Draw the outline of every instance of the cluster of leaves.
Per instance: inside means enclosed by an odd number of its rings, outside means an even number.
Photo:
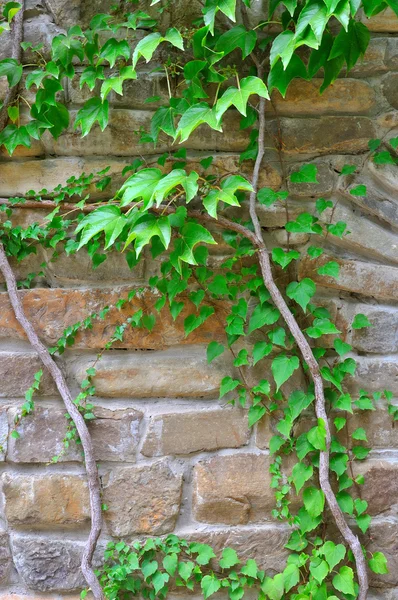
[[[286,566],[282,572],[272,577],[259,568],[256,561],[252,558],[242,563],[235,549],[224,548],[218,560],[212,548],[205,544],[187,541],[174,535],[170,535],[165,538],[148,539],[144,542],[136,542],[131,546],[122,541],[109,543],[105,555],[105,563],[98,575],[108,600],[115,600],[126,595],[139,596],[151,600],[166,598],[171,587],[184,588],[194,591],[200,588],[205,600],[220,590],[225,591],[231,600],[241,600],[249,589],[255,591],[259,598],[279,600],[296,589],[292,597],[303,599],[313,597],[337,599],[334,594],[328,596],[324,582],[328,572],[333,574],[332,584],[335,593],[340,592],[346,597],[355,597],[355,586],[353,570],[346,563],[346,548],[342,545],[316,538],[310,555],[304,552],[293,552],[289,557]],[[385,559],[381,554],[376,552],[370,560],[373,570],[380,573],[386,572]],[[301,583],[309,577],[310,582],[306,584]]]

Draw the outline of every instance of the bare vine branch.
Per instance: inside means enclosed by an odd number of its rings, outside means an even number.
[[[17,288],[16,278],[7,258],[4,246],[0,243],[0,270],[4,277],[8,293],[16,318],[24,330],[30,343],[49,372],[55,383],[66,408],[76,427],[83,447],[89,492],[91,513],[91,527],[89,537],[82,556],[81,567],[83,574],[96,600],[104,600],[103,592],[92,566],[93,557],[102,527],[102,517],[100,487],[97,466],[95,461],[92,441],[87,426],[83,417],[74,403],[68,386],[62,372],[50,354],[48,350],[40,340],[32,325],[24,312]]]

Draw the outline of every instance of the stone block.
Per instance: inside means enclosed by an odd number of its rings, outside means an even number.
[[[102,349],[111,337],[115,327],[126,322],[127,318],[141,309],[144,313],[155,314],[157,318],[156,324],[152,332],[143,329],[128,327],[122,341],[115,343],[114,347],[141,349],[162,349],[168,346],[190,343],[207,343],[215,339],[221,341],[226,337],[222,324],[225,320],[228,308],[226,303],[215,301],[216,313],[186,339],[183,323],[188,314],[196,309],[185,295],[186,306],[175,322],[172,318],[168,306],[164,307],[158,316],[154,306],[159,297],[148,291],[128,301],[120,311],[114,306],[119,299],[127,299],[131,286],[120,287],[81,289],[37,288],[20,292],[25,313],[44,343],[53,346],[62,335],[66,328],[84,320],[94,313],[98,314],[105,306],[112,307],[104,320],[98,319],[93,320],[93,328],[83,330],[77,335],[74,348],[85,348]],[[0,338],[25,339],[24,332],[16,320],[6,292],[0,293]]]
[[[79,591],[87,586],[80,569],[81,556],[84,546],[83,542],[61,538],[40,537],[14,534],[11,539],[11,546],[14,564],[23,582],[29,589],[41,592],[66,592]],[[99,545],[93,562],[97,568],[101,563],[104,549],[103,545]]]
[[[389,73],[384,79],[382,88],[385,97],[391,106],[396,109],[398,108],[398,94],[397,90],[398,84],[398,73]],[[394,22],[398,21],[395,17]]]
[[[10,577],[12,570],[12,560],[9,542],[9,534],[5,531],[1,531],[0,534],[0,584],[6,584],[10,583]]]
[[[248,442],[249,434],[246,411],[240,410],[234,410],[222,409],[209,411],[197,411],[156,415],[151,418],[148,429],[141,452],[146,456],[154,456],[186,454],[202,451],[210,451],[225,448],[235,448],[244,445]]]
[[[287,155],[299,154],[312,155],[324,155],[338,153],[354,154],[367,151],[368,141],[376,135],[374,125],[371,119],[365,117],[331,116],[319,117],[321,118],[295,119],[281,118],[281,124],[284,150]]]
[[[347,414],[347,421],[348,435],[350,436],[357,428],[361,427],[365,429],[368,441],[367,445],[373,449],[392,449],[398,448],[398,428],[391,415],[389,415],[386,407],[376,403],[376,411],[367,411],[355,412],[351,415]],[[356,445],[359,443],[350,439],[350,447],[353,443]],[[343,436],[342,443],[347,443],[346,436]]]
[[[355,375],[349,377],[346,381],[346,386],[349,392],[354,395],[358,394],[360,389],[364,389],[370,394],[374,392],[383,391],[384,389],[392,391],[395,396],[398,396],[398,363],[395,356],[382,358],[364,357],[358,357],[357,362],[357,367]]]
[[[318,183],[292,183],[289,176],[287,183],[290,194],[298,198],[318,197],[330,194],[333,190],[336,178],[336,174],[331,170],[328,164],[322,162],[320,163],[315,163],[317,168],[317,179]],[[301,165],[299,164],[291,168],[289,175],[293,172],[298,171]]]
[[[0,351],[0,379],[1,383],[0,392],[0,397],[23,397],[28,388],[30,388],[34,381],[34,377],[35,373],[42,369],[43,365],[36,354],[29,352],[14,352]],[[43,370],[43,375],[39,391],[39,395],[57,395],[56,387],[52,379],[47,371]]]
[[[380,12],[376,15],[368,19],[362,11],[360,16],[361,20],[371,32],[392,33],[398,33],[398,27],[397,18],[395,12],[389,7]]]
[[[338,79],[320,95],[319,89],[323,80],[317,79],[310,81],[295,79],[289,85],[285,98],[281,97],[280,93],[275,91],[272,98],[279,115],[291,117],[307,115],[311,116],[348,114],[359,115],[366,114],[376,106],[375,93],[368,83],[354,79]]]
[[[343,259],[324,255],[318,259],[311,259],[305,256],[301,261],[299,267],[299,278],[310,277],[319,285],[336,290],[342,290],[366,296],[374,297],[383,300],[398,300],[398,268],[390,266],[378,265],[376,268],[374,264],[353,260]],[[330,260],[334,260],[340,264],[340,272],[338,280],[317,274],[317,269]]]
[[[361,313],[366,315],[373,326],[362,329],[353,329],[351,333],[351,342],[354,348],[362,352],[386,354],[398,352],[398,313],[397,309],[385,307],[375,307],[363,304],[356,305],[356,312]]]
[[[269,466],[272,460],[268,455],[251,454],[247,453],[227,456],[217,456],[197,463],[194,469],[193,515],[196,520],[202,522],[236,525],[271,520],[271,510],[275,507],[274,491],[270,488]]]
[[[20,435],[18,439],[10,438],[8,444],[7,461],[13,463],[48,463],[55,456],[60,455],[59,462],[82,462],[82,446],[71,443],[69,448],[64,452],[63,440],[67,430],[67,422],[65,418],[65,409],[52,406],[44,406],[40,405],[35,408],[34,413],[24,418],[18,428]],[[139,429],[142,413],[133,409],[121,409],[111,410],[100,407],[95,407],[93,412],[97,418],[88,423],[94,449],[95,458],[99,461],[113,461],[135,462],[136,458],[136,451],[139,439]],[[9,420],[12,425],[16,409],[9,409]]]
[[[173,531],[180,508],[182,479],[181,475],[175,475],[165,461],[159,461],[151,465],[116,468],[103,477],[103,499],[110,509],[105,512],[105,518],[110,534],[118,537],[138,534],[159,535]]]
[[[396,521],[380,519],[372,522],[369,531],[369,544],[366,548],[372,553],[379,551],[383,552],[386,556],[389,573],[380,575],[374,573],[369,570],[370,581],[370,585],[378,590],[378,600],[397,600],[398,596],[398,589],[391,586],[398,586],[398,526]]]
[[[213,398],[219,395],[220,382],[231,370],[229,361],[222,356],[208,365],[206,357],[206,348],[201,346],[186,346],[186,347],[153,352],[138,352],[130,354],[116,352],[104,357],[97,365],[97,373],[94,379],[97,395],[105,397],[152,398],[162,397],[171,398]],[[86,369],[90,367],[93,361],[89,361],[78,358],[72,366],[79,382],[85,378]]]
[[[78,528],[89,523],[90,518],[89,501],[87,484],[84,477],[76,475],[53,474],[49,475],[25,475],[5,473],[2,480],[5,499],[5,512],[9,525],[18,528],[41,529],[70,527],[71,528]]]
[[[361,497],[368,502],[368,512],[372,515],[378,515],[392,510],[392,514],[396,514],[396,509],[398,502],[398,463],[392,460],[388,460],[373,458],[364,461],[353,461],[354,475],[363,474],[366,482],[361,486]]]

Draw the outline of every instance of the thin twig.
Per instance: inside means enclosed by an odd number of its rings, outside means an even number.
[[[94,456],[93,444],[85,420],[74,403],[70,391],[63,374],[46,347],[40,340],[31,323],[24,312],[20,296],[17,289],[16,279],[5,252],[4,247],[0,243],[0,270],[4,277],[7,287],[8,295],[16,317],[26,334],[30,343],[49,372],[55,383],[67,410],[75,425],[81,441],[85,458],[85,467],[87,475],[91,513],[91,527],[89,537],[82,555],[81,567],[83,574],[96,600],[104,600],[102,589],[94,572],[92,564],[93,557],[102,527],[102,515],[99,476]]]

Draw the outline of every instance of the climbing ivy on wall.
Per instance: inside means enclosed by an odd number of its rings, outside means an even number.
[[[23,2],[6,2],[0,29],[13,31],[13,56],[0,61],[0,76],[6,76],[10,88],[2,108],[0,142],[10,154],[48,132],[56,139],[70,126],[86,137],[97,124],[103,132],[109,123],[109,92],[123,95],[124,82],[141,77],[140,67],[147,62],[165,73],[170,100],[154,112],[149,130],[138,132],[141,143],[169,145],[156,167],[139,158],[123,171],[124,183],[109,200],[90,200],[89,185],[106,192],[112,182],[108,170],[71,179],[50,194],[42,189],[1,204],[8,218],[0,224],[0,268],[17,318],[56,384],[68,412],[69,425],[64,448],[76,441],[82,444],[90,493],[92,526],[81,567],[96,600],[141,593],[145,598],[166,598],[171,583],[192,589],[199,584],[205,598],[224,588],[232,600],[241,600],[247,588],[257,588],[260,598],[302,600],[332,598],[366,598],[368,587],[367,568],[383,575],[388,569],[382,552],[369,553],[362,542],[372,520],[360,492],[363,476],[353,477],[352,461],[365,459],[370,450],[364,428],[353,431],[354,446],[350,453],[337,434],[346,428],[347,412],[372,410],[384,394],[394,419],[396,415],[388,389],[372,396],[364,390],[354,399],[343,388],[346,377],[355,374],[356,364],[329,311],[316,301],[316,283],[310,278],[294,279],[282,290],[275,284],[274,269],[287,270],[301,258],[300,252],[290,249],[289,234],[308,233],[313,239],[304,252],[311,260],[323,255],[322,240],[349,235],[345,222],[333,222],[333,202],[318,198],[314,213],[304,212],[292,221],[287,210],[288,192],[259,186],[267,132],[266,107],[274,88],[284,96],[292,79],[323,76],[322,93],[344,69],[348,72],[365,53],[370,37],[366,25],[357,19],[359,9],[369,17],[389,6],[398,13],[395,1],[319,0],[270,2],[268,13],[251,27],[251,0],[204,0],[201,18],[188,29],[162,29],[158,19],[165,7],[156,0],[148,2],[121,1],[110,14],[96,14],[84,32],[78,25],[53,38],[50,61],[44,60],[40,47],[23,42]],[[159,296],[153,312],[137,311],[115,330],[97,360],[132,327],[153,331],[161,308],[168,307],[174,320],[178,320],[188,298],[193,309],[183,322],[187,337],[215,313],[214,300],[226,300],[225,342],[212,341],[206,350],[209,364],[223,353],[231,353],[237,376],[224,375],[219,398],[248,408],[249,427],[270,416],[278,418],[277,434],[270,440],[272,487],[275,491],[274,517],[292,527],[287,547],[291,552],[285,568],[272,578],[260,570],[252,558],[243,565],[234,550],[226,548],[216,566],[214,552],[207,544],[191,544],[174,536],[128,545],[123,542],[109,544],[101,572],[94,573],[92,560],[102,523],[101,491],[87,424],[93,417],[96,363],[87,372],[80,394],[74,399],[53,356],[60,356],[82,329],[90,329],[96,319],[106,319],[109,307],[68,328],[53,349],[45,348],[24,314],[9,257],[24,260],[39,244],[53,251],[53,260],[61,253],[89,252],[95,269],[112,251],[124,253],[130,268],[138,263],[146,246],[161,263],[160,274],[150,278],[146,285]],[[229,109],[240,114],[240,128],[247,132],[247,148],[241,155],[242,173],[229,173],[214,165],[213,156],[204,157],[198,169],[188,168],[184,146],[199,126],[222,133]],[[263,207],[286,206],[287,247],[267,248],[259,215]],[[67,80],[76,77],[92,94],[70,124],[70,114],[59,98]],[[397,164],[398,138],[369,141],[369,158],[379,164]],[[15,227],[12,222],[13,207],[49,209],[45,222]],[[217,244],[217,238],[230,247],[231,255],[217,270],[208,266],[208,247]],[[41,384],[39,371],[15,420],[14,438],[21,420],[34,410],[34,394]],[[317,166],[308,163],[289,176],[295,184],[317,183]],[[327,259],[316,273],[323,278],[339,278],[339,262]],[[286,395],[284,384],[302,368],[307,385]],[[264,372],[254,386],[248,374],[255,365],[257,373],[265,357],[271,357],[271,373]],[[29,48],[38,60],[24,77],[21,52]],[[351,324],[354,329],[372,326],[365,316],[358,313]],[[24,88],[36,91],[26,119]],[[119,310],[145,288],[133,290],[116,304]],[[322,347],[322,336],[335,335],[334,351]],[[339,175],[344,179],[354,174],[357,167],[346,164]],[[305,431],[296,435],[301,416],[312,422]],[[359,183],[349,193],[365,197],[367,188]],[[38,274],[33,273],[18,287],[30,287]],[[336,525],[341,539],[330,539],[329,532]],[[331,207],[330,221],[322,216]],[[242,175],[250,164],[251,177]],[[160,98],[147,98],[149,106]],[[361,540],[351,527],[361,530]]]

